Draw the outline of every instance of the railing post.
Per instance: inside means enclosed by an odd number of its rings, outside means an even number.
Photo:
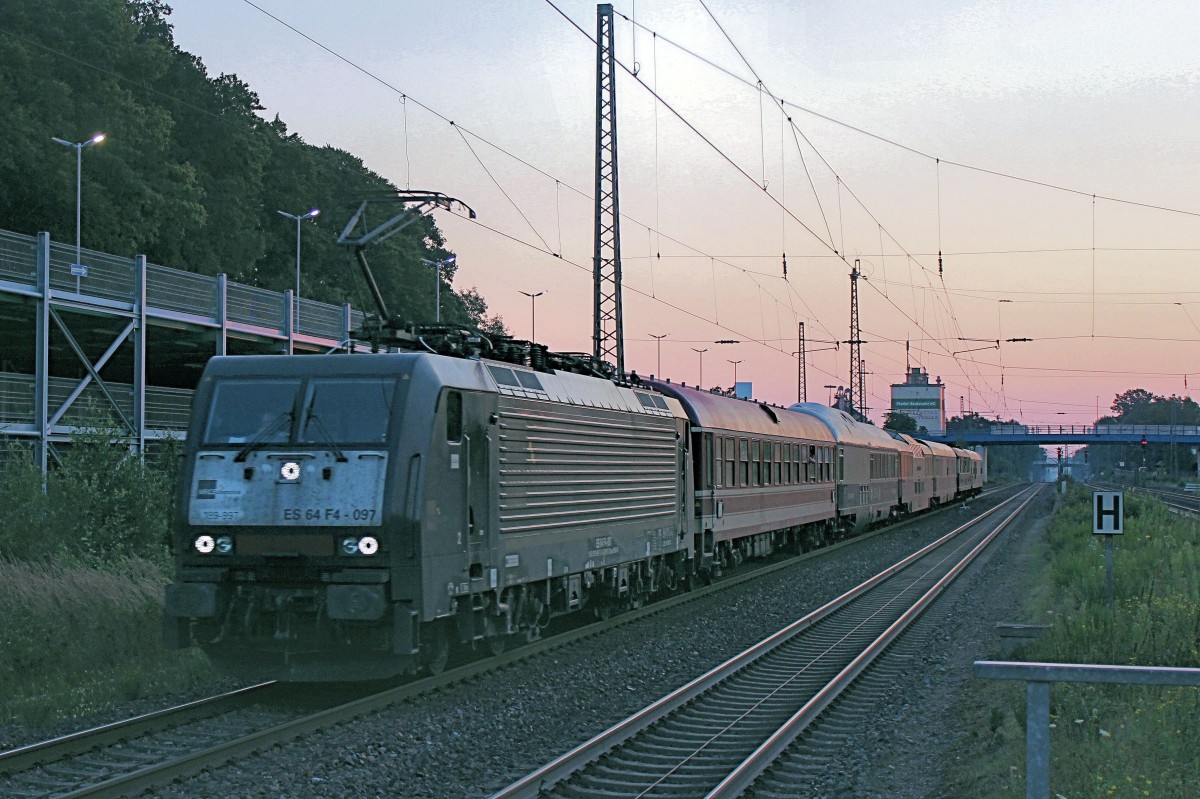
[[[226,273],[217,274],[216,290],[217,296],[216,320],[218,324],[218,329],[215,356],[223,356],[227,354],[228,324],[228,282]]]
[[[137,450],[140,457],[144,456],[146,437],[146,371],[145,367],[146,343],[147,260],[145,255],[136,255],[135,260],[135,288],[134,293],[136,329],[133,334],[134,373],[133,378],[133,417]]]
[[[50,238],[48,232],[39,232],[37,236],[36,257],[36,280],[39,297],[36,302],[36,317],[34,383],[34,425],[37,431],[36,458],[41,471],[44,490],[49,458],[49,410],[48,406],[50,314],[51,291],[50,286]]]
[[[284,330],[287,340],[287,354],[291,355],[295,353],[295,313],[296,307],[294,299],[294,294],[292,289],[288,289],[283,292],[284,298]]]
[[[1050,684],[1046,682],[1029,681],[1027,685],[1026,754],[1026,799],[1049,799],[1049,702]]]

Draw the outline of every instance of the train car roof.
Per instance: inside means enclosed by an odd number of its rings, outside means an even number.
[[[954,457],[954,448],[944,443],[928,441],[922,439],[920,441],[921,445],[928,449],[932,454],[945,457]]]
[[[237,378],[377,375],[429,379],[438,385],[581,406],[612,409],[649,415],[687,418],[678,401],[648,391],[617,385],[606,379],[565,372],[540,372],[527,367],[502,362],[445,356],[429,353],[407,352],[402,353],[254,356],[221,356],[210,359],[202,379],[229,377]]]
[[[817,403],[797,403],[788,407],[791,410],[817,418],[829,428],[839,443],[879,447],[887,449],[898,450],[903,448],[903,443],[896,440],[886,431],[876,426],[859,422],[844,411]]]
[[[694,426],[712,430],[727,430],[766,436],[781,436],[832,443],[833,439],[827,427],[812,418],[776,407],[657,380],[646,380],[646,384],[679,402]]]
[[[970,460],[976,460],[982,462],[982,455],[976,451],[955,447],[954,451],[957,457],[966,458]]]
[[[915,454],[920,453],[923,458],[925,449],[922,445],[923,442],[907,434],[892,430],[886,430],[887,433],[904,448]]]

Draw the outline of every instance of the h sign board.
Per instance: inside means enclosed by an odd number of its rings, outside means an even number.
[[[1095,491],[1093,505],[1093,533],[1103,535],[1123,535],[1123,492],[1113,492]]]

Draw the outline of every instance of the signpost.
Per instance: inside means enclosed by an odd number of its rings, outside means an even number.
[[[1111,610],[1113,601],[1113,536],[1124,534],[1123,517],[1123,492],[1095,491],[1093,501],[1093,535],[1106,535],[1105,548],[1105,589],[1106,607]]]

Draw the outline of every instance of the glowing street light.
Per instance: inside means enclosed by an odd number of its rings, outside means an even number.
[[[76,211],[75,215],[76,229],[76,255],[72,270],[76,277],[76,294],[80,289],[80,278],[83,270],[81,262],[81,169],[82,165],[81,156],[84,148],[98,144],[106,140],[106,134],[98,133],[89,139],[83,142],[76,143],[52,136],[52,141],[71,148],[75,149],[77,165],[76,174]]]
[[[451,255],[441,260],[420,259],[422,263],[433,266],[435,270],[435,322],[440,323],[441,319],[440,296],[440,287],[442,280],[442,267],[456,262],[456,255]]]
[[[295,274],[295,301],[299,300],[300,296],[301,232],[300,225],[303,220],[317,217],[321,211],[317,208],[313,208],[305,214],[300,215],[296,215],[280,210],[277,211],[279,214],[296,221]],[[298,301],[296,306],[297,309],[295,323],[298,323]]]

